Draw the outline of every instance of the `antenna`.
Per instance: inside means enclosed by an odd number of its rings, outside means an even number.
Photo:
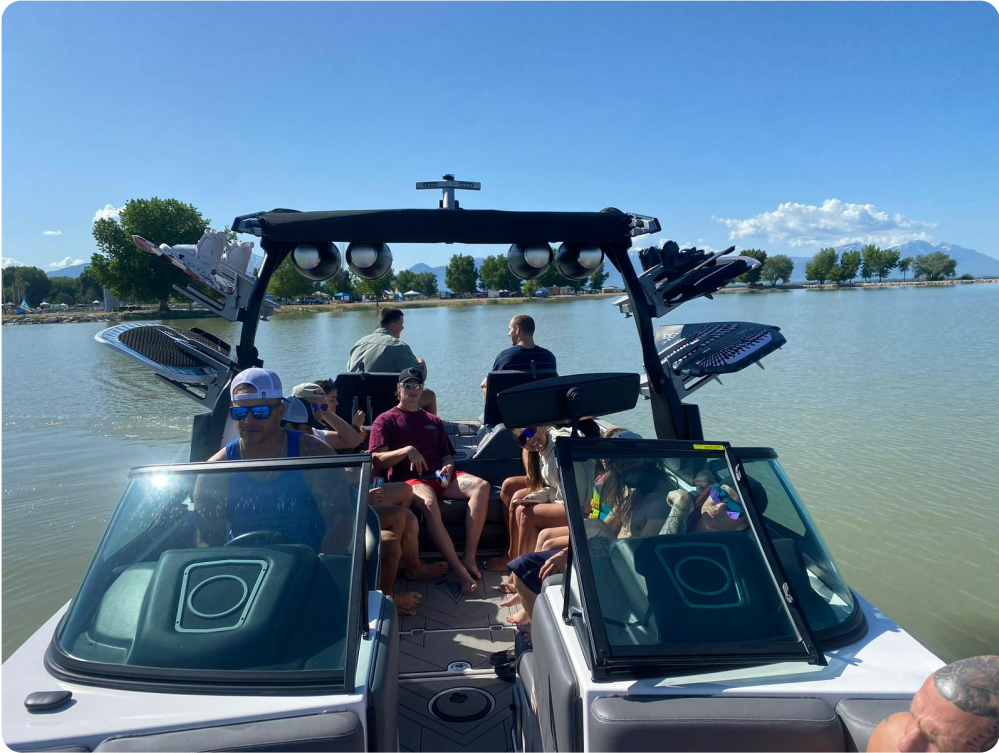
[[[416,182],[416,190],[435,189],[441,189],[443,193],[443,197],[439,202],[439,208],[449,210],[460,208],[459,203],[455,198],[455,191],[456,189],[481,191],[481,183],[477,182],[463,181],[456,181],[453,174],[444,174],[441,181],[434,181]]]

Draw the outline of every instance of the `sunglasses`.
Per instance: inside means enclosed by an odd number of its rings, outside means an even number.
[[[259,420],[266,420],[270,418],[272,413],[272,406],[268,405],[260,405],[262,406],[244,407],[230,407],[230,415],[233,420],[237,422],[245,420],[249,414],[253,415],[254,419]]]
[[[328,408],[328,404],[326,403],[318,404],[314,404],[310,403],[311,409],[314,413],[317,412],[326,412]]]
[[[415,383],[404,382],[402,385],[404,389],[417,392],[424,390],[424,385],[419,383]]]
[[[728,509],[727,514],[731,519],[735,520],[739,519],[744,512],[743,507],[737,502],[732,497],[721,485],[716,484],[711,488],[710,497],[717,503],[724,503]]]
[[[521,447],[525,447],[530,440],[537,436],[537,432],[530,428],[524,428],[517,439],[518,443]]]

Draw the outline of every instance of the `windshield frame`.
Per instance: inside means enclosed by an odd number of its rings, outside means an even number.
[[[371,457],[367,454],[352,454],[309,457],[150,465],[135,467],[128,474],[129,483],[124,490],[69,606],[52,635],[45,656],[45,668],[58,679],[109,688],[161,692],[189,693],[278,694],[333,694],[356,692],[356,668],[360,642],[368,634],[367,613],[368,587],[365,566],[365,532],[368,510],[365,490],[370,479]],[[60,638],[73,613],[73,608],[96,567],[115,567],[106,561],[98,563],[98,554],[103,551],[116,524],[125,513],[125,500],[134,480],[159,473],[190,475],[260,471],[359,467],[361,471],[351,557],[351,588],[346,620],[346,640],[343,669],[250,671],[180,669],[105,663],[80,659],[67,653],[60,644]]]
[[[577,632],[585,638],[584,647],[594,680],[617,679],[623,676],[667,675],[690,671],[692,666],[710,668],[748,666],[788,661],[801,661],[820,666],[826,665],[825,657],[818,649],[808,625],[798,608],[798,601],[779,566],[761,517],[747,493],[740,464],[733,458],[730,443],[699,440],[645,440],[561,437],[555,442],[555,454],[567,502],[566,507],[572,544],[562,586],[565,622],[580,621]],[[631,453],[697,457],[709,451],[716,455],[722,453],[746,510],[749,523],[786,616],[797,635],[797,640],[772,641],[751,646],[741,643],[684,644],[687,650],[682,654],[652,654],[656,647],[649,645],[630,647],[612,646],[608,638],[592,563],[576,483],[575,464],[606,455],[621,455]],[[570,606],[575,591],[581,603],[583,614],[574,614]],[[573,559],[578,559],[578,585],[572,590]]]

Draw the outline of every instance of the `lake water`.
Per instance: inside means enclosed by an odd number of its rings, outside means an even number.
[[[829,291],[788,291],[759,295],[724,295],[692,302],[660,323],[736,320],[753,321],[781,326],[789,344],[765,360],[766,370],[752,368],[697,391],[707,439],[773,446],[822,531],[849,583],[945,660],[999,651],[999,284]],[[133,465],[186,460],[194,402],[155,381],[150,373],[92,339],[106,324],[10,326],[2,329],[2,603],[4,659],[73,594]],[[521,306],[444,307],[409,310],[403,337],[427,363],[443,417],[472,418],[481,411],[480,382],[498,351],[508,345],[505,326],[514,313],[529,313],[539,322],[537,341],[557,354],[561,373],[642,370],[634,321],[624,319],[606,298],[525,303]],[[260,325],[258,351],[288,386],[338,373],[345,366],[350,345],[376,327],[374,310],[329,313],[284,313]],[[617,419],[620,424],[653,437],[649,407],[641,400],[636,410]],[[178,323],[210,330],[235,344],[238,326],[215,319]]]

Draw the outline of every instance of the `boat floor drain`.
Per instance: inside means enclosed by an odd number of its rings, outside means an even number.
[[[468,687],[456,687],[441,692],[434,696],[428,703],[428,708],[431,715],[441,721],[453,723],[472,722],[484,718],[495,708],[495,700],[491,694],[478,688]]]
[[[471,669],[471,664],[467,662],[463,661],[457,661],[450,663],[447,667],[447,672],[463,672],[467,671]]]

